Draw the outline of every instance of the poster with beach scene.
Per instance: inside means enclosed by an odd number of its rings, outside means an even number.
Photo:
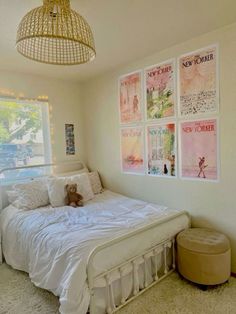
[[[176,101],[175,84],[175,64],[174,60],[169,60],[164,63],[150,67],[145,70],[146,108],[146,115],[147,120],[151,120],[165,118],[169,118],[175,116],[175,105]]]
[[[179,131],[180,133],[180,167],[181,177],[185,178],[201,180],[209,180],[213,181],[218,180],[219,173],[218,172],[218,126],[217,119],[209,119],[205,120],[185,121],[180,123]]]
[[[144,154],[144,131],[143,127],[127,127],[121,129],[121,152],[122,170],[123,172],[128,173],[143,174],[145,173]]]
[[[176,128],[175,123],[169,123],[167,124],[157,125],[153,125],[147,126],[147,146],[148,156],[147,160],[148,164],[148,174],[151,175],[171,177],[176,177]]]
[[[179,112],[181,116],[186,116],[209,113],[215,113],[218,111],[219,95],[218,68],[218,54],[217,45],[209,47],[197,51],[189,53],[180,57],[178,62],[179,72]]]
[[[139,71],[123,76],[119,79],[119,100],[120,120],[120,124],[125,124],[136,123],[142,121],[142,71]]]

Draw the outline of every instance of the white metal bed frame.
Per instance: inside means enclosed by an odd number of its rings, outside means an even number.
[[[93,265],[93,261],[96,255],[104,249],[109,247],[125,239],[127,239],[146,231],[155,227],[160,223],[153,223],[138,230],[136,230],[121,237],[116,238],[100,246],[96,247],[90,255],[88,260],[87,269],[88,283],[90,294],[90,305],[89,310],[90,314],[96,314],[95,293],[96,286],[95,285],[95,280],[103,278],[106,283],[106,313],[111,314],[116,312],[159,282],[172,273],[175,269],[175,237],[169,239],[150,248],[120,264],[98,275],[94,275]],[[132,294],[127,298],[124,297],[124,281],[123,283],[124,276],[123,271],[126,265],[132,264]],[[110,274],[115,271],[119,272],[120,287],[121,289],[120,293],[121,297],[119,304],[115,304],[113,286],[110,278]],[[139,277],[138,270],[140,263],[140,258],[142,259],[144,266],[144,288],[140,290],[138,275]],[[157,259],[163,254],[164,260],[164,273],[159,277],[158,274]],[[151,259],[151,273],[153,273],[153,282],[148,283],[147,279],[148,265],[148,259]],[[171,268],[168,267],[167,262],[167,248],[172,249],[172,263]]]
[[[116,266],[108,270],[105,270],[96,275],[93,266],[96,255],[100,253],[105,249],[122,241],[134,237],[154,228],[161,223],[159,221],[150,224],[119,237],[117,237],[103,244],[96,247],[89,256],[87,264],[87,274],[90,297],[89,314],[96,314],[95,293],[96,286],[94,282],[98,279],[104,279],[106,283],[106,292],[105,301],[107,314],[111,314],[116,312],[137,297],[172,273],[175,269],[175,237],[170,238],[160,243],[158,243],[152,247],[145,250],[139,254]],[[124,295],[124,273],[123,271],[126,265],[132,265],[132,292],[126,299]],[[114,299],[114,293],[110,274],[118,270],[120,283],[120,294],[121,296],[119,304],[115,304]],[[45,165],[30,166],[26,166],[11,168],[7,168],[0,170],[0,174],[1,174],[7,171],[22,169],[56,166],[60,164],[43,164]],[[140,263],[140,259],[142,260],[144,269],[144,288],[140,289],[138,277],[138,270]],[[162,257],[164,262],[164,271],[159,277],[158,273],[157,262],[158,257]],[[151,258],[151,266],[152,282],[147,282],[148,262]],[[167,250],[172,253],[172,264],[169,268],[167,261]],[[172,217],[173,220],[178,214]],[[84,167],[83,163],[80,164]],[[28,179],[34,179],[29,177]],[[1,181],[0,183],[0,189],[1,187]],[[188,216],[190,215],[186,212]]]

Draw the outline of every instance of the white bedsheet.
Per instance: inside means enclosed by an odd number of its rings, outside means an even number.
[[[131,231],[155,220],[166,223],[161,224],[162,231],[155,234],[155,239],[162,240],[175,234],[188,226],[189,219],[186,213],[168,209],[168,208],[128,198],[110,191],[106,191],[90,201],[82,208],[75,209],[67,206],[56,208],[47,207],[29,211],[20,211],[12,206],[7,207],[0,216],[0,224],[2,233],[3,251],[7,263],[14,268],[28,272],[33,283],[37,286],[51,291],[60,298],[60,313],[65,314],[84,314],[88,311],[90,297],[87,282],[86,266],[89,255],[96,246],[110,239]],[[98,273],[105,262],[105,268],[112,267],[118,258],[124,261],[127,257],[127,251],[132,256],[135,245],[128,244],[124,247],[115,247],[108,252],[104,252],[98,261]],[[153,239],[149,234],[143,245],[152,245]]]

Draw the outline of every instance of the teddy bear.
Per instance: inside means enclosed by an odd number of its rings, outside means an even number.
[[[67,194],[65,198],[65,204],[68,206],[76,207],[79,206],[79,207],[83,206],[83,196],[78,193],[77,192],[77,184],[67,184],[65,187],[66,192]]]

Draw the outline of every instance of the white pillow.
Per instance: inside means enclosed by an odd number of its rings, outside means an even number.
[[[65,198],[66,194],[65,189],[66,183],[67,185],[70,181],[70,178],[68,177],[52,177],[54,178],[49,178],[48,181],[47,185],[48,189],[49,199],[52,206],[53,207],[57,207],[64,206],[65,204]]]
[[[45,206],[49,204],[49,198],[48,194],[47,185],[45,184],[45,180],[39,180],[41,179],[37,180],[33,180],[29,182],[15,185],[14,184],[12,193],[8,193],[9,199],[13,200],[13,205],[20,209],[25,210],[30,210],[35,209],[39,207]]]
[[[10,190],[6,191],[6,193],[8,198],[8,202],[11,204],[14,203],[17,199],[18,193],[15,191],[13,190]]]
[[[87,201],[93,198],[94,196],[88,175],[89,174],[85,173],[83,174],[77,175],[70,177],[57,177],[49,178],[48,181],[48,185],[47,183],[48,189],[49,199],[52,206],[53,207],[58,207],[63,206],[65,205],[65,201],[66,193],[65,187],[67,184],[71,184],[76,183],[78,187],[77,192],[83,196],[83,201]]]
[[[77,185],[77,192],[83,196],[83,201],[85,201],[85,202],[94,198],[94,194],[92,188],[89,178],[88,174],[87,173],[83,173],[85,174],[76,175],[72,177],[71,178],[72,183],[76,183]]]
[[[98,194],[102,192],[103,190],[101,182],[99,175],[100,174],[96,171],[92,172],[88,173],[88,174],[92,188],[94,194]]]

